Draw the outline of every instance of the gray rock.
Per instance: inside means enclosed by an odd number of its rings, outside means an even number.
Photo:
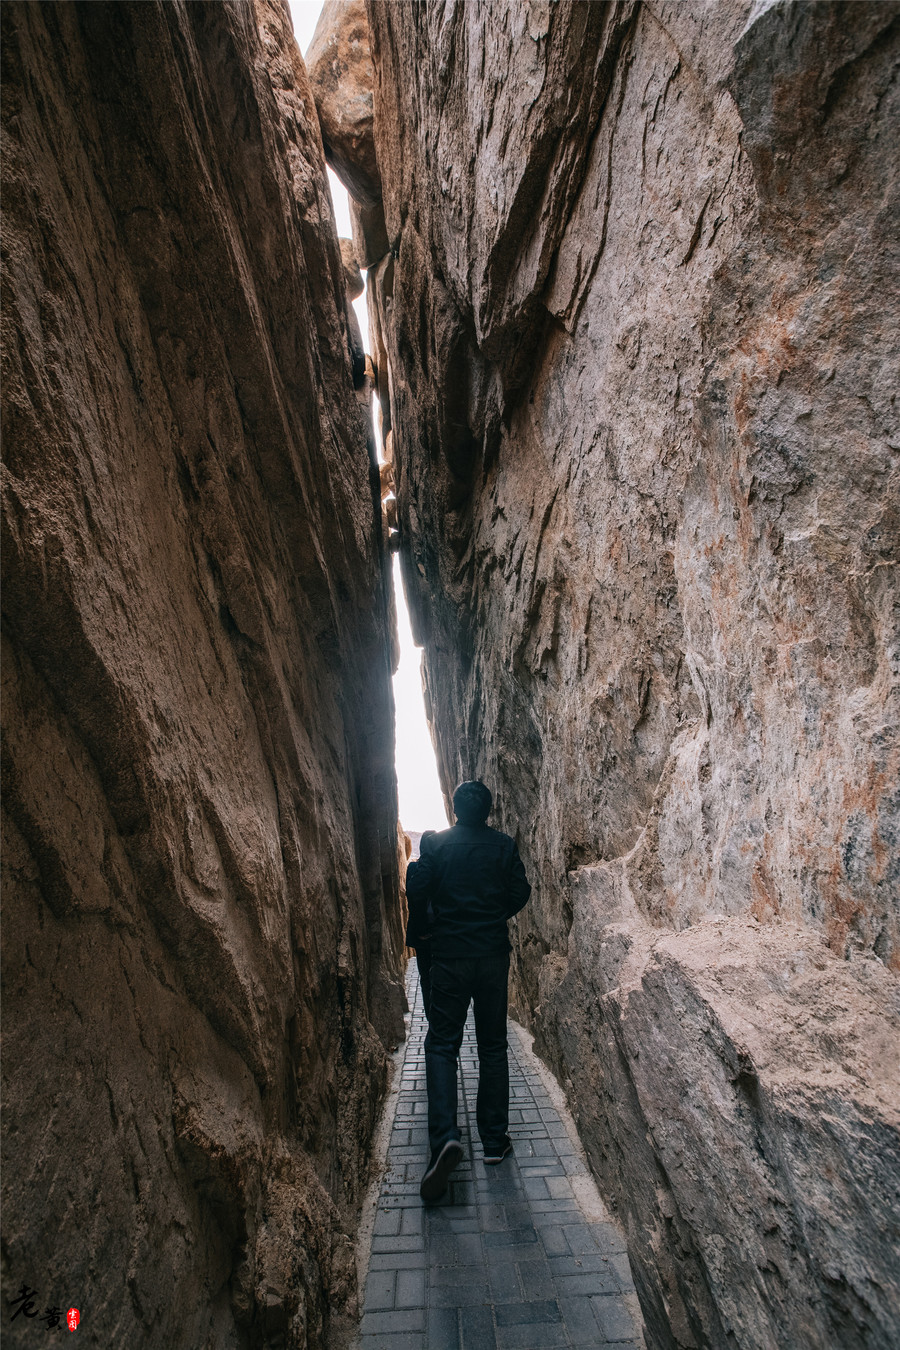
[[[391,258],[390,291],[369,280],[380,395],[388,388],[404,577],[425,670],[444,784],[479,775],[495,789],[500,827],[516,831],[537,891],[516,924],[516,1001],[567,1088],[594,1165],[620,1209],[652,1345],[891,1347],[900,1335],[896,1189],[898,1107],[896,973],[900,965],[898,550],[897,289],[897,5],[822,5],[653,3],[371,6],[377,145]]]

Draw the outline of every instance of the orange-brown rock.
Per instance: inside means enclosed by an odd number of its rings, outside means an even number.
[[[500,826],[517,833],[536,892],[516,924],[516,1001],[568,1090],[591,1161],[620,1210],[652,1346],[890,1350],[900,1335],[898,970],[900,934],[898,499],[898,16],[897,4],[678,3],[372,4],[377,152],[392,256],[382,284],[368,274],[380,397],[389,396],[404,578],[420,638],[444,784],[479,775],[496,791]]]
[[[364,207],[379,207],[381,198],[381,187],[376,158],[373,125],[373,96],[374,74],[371,57],[368,22],[364,0],[325,0],[306,59],[319,118],[326,155],[334,170],[354,199]]]
[[[402,1030],[400,897],[390,678],[391,644],[378,475],[350,378],[342,268],[309,84],[282,5],[160,3],[3,5],[3,647],[4,810],[3,1299],[33,1287],[41,1307],[77,1305],[89,1344],[174,1347],[331,1346],[356,1298],[352,1236],[390,1045]],[[33,1346],[44,1329],[3,1306],[3,1344]]]
[[[388,239],[383,207],[380,203],[371,207],[360,206],[351,199],[350,204],[351,223],[354,246],[362,267],[370,269],[376,266],[389,252],[390,244]]]

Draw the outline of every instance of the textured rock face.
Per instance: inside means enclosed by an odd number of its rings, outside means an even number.
[[[375,131],[390,253],[369,275],[379,389],[387,388],[406,583],[420,640],[445,787],[477,774],[496,788],[501,826],[516,832],[538,886],[516,932],[517,1001],[568,1089],[591,1159],[622,1212],[651,1342],[659,1346],[892,1346],[898,1338],[898,911],[898,629],[897,204],[898,6],[623,3],[369,5],[375,75]]]
[[[325,0],[315,33],[307,54],[310,81],[315,99],[326,152],[336,172],[357,201],[371,208],[381,201],[381,189],[374,143],[373,86],[374,76],[369,43],[368,26],[364,0]]]
[[[36,1288],[39,1307],[78,1305],[87,1344],[204,1347],[336,1345],[339,1310],[353,1311],[356,1294],[351,1233],[390,1042],[402,1031],[400,914],[389,640],[378,478],[350,371],[343,275],[309,84],[282,5],[164,3],[3,6],[5,495],[3,508],[4,1014],[3,1297]],[[30,1345],[43,1326],[4,1312],[4,1343]]]

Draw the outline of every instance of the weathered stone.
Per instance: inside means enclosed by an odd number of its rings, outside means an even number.
[[[352,302],[360,296],[366,288],[361,272],[353,241],[342,238],[339,241],[347,297]]]
[[[342,267],[309,85],[282,4],[3,4],[3,449],[4,1000],[3,1299],[35,1287],[40,1307],[77,1305],[91,1345],[332,1346],[356,1296],[351,1240],[390,1045],[402,1031],[402,963],[386,558],[381,540],[378,477],[349,375]],[[4,1306],[3,1345],[33,1345],[42,1328]]]
[[[355,200],[365,207],[378,207],[381,197],[381,185],[376,158],[373,125],[373,91],[374,77],[365,0],[325,0],[313,38],[306,54],[306,61],[319,119],[326,156],[336,173]]]
[[[496,791],[501,827],[516,831],[537,891],[516,924],[516,1003],[567,1086],[593,1163],[620,1207],[652,1345],[888,1347],[897,1342],[900,1287],[896,1237],[898,1084],[896,972],[900,966],[898,599],[897,239],[898,5],[811,4],[561,3],[371,5],[377,144],[392,257],[389,304],[368,279],[380,393],[388,385],[405,582],[424,664],[443,784],[482,775]]]
[[[387,324],[387,316],[391,303],[393,290],[394,258],[389,253],[377,265],[370,268],[367,274],[367,310],[369,318],[370,341],[373,348],[376,373],[376,388],[381,416],[381,434],[385,458],[390,462],[393,457],[391,420],[390,375],[390,365],[383,335]]]
[[[380,202],[370,207],[359,205],[351,199],[350,204],[351,225],[354,247],[362,267],[368,269],[373,267],[381,261],[389,251],[390,246],[388,238],[383,206]]]

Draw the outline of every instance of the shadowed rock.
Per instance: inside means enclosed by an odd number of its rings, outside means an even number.
[[[327,158],[348,191],[364,207],[378,207],[381,199],[381,186],[375,151],[373,100],[374,74],[371,57],[368,22],[364,0],[325,0],[313,38],[306,54],[306,61],[319,119]]]
[[[3,1298],[12,1299],[26,1281],[44,1307],[77,1305],[91,1345],[331,1347],[357,1299],[352,1240],[389,1045],[402,1033],[403,999],[387,560],[367,424],[353,396],[345,320],[345,282],[308,80],[282,4],[2,5],[4,226],[3,769]],[[3,1345],[32,1346],[42,1330],[3,1304]]]

